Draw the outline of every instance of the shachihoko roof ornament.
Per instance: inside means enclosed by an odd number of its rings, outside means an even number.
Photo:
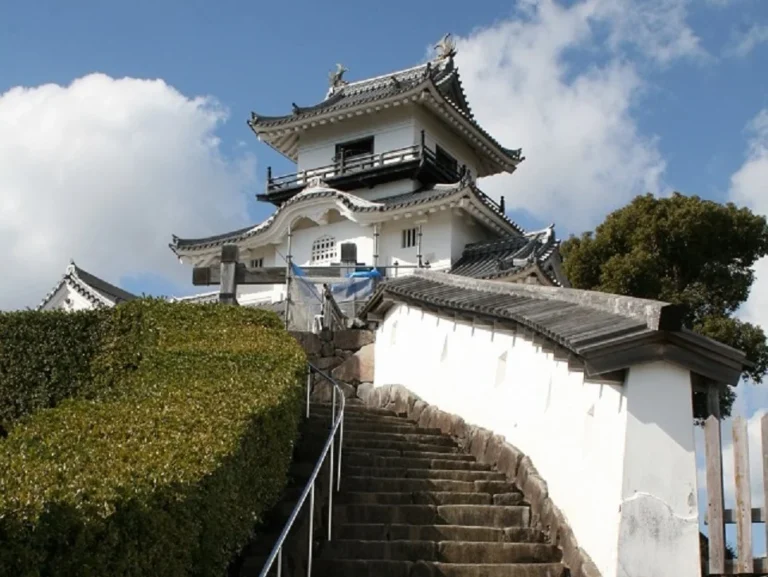
[[[457,53],[456,46],[451,33],[446,33],[434,47],[438,52],[437,59],[441,60],[454,57]]]
[[[330,93],[341,87],[349,83],[343,78],[344,73],[348,71],[342,64],[338,63],[336,65],[336,70],[330,73],[329,74],[329,79]]]

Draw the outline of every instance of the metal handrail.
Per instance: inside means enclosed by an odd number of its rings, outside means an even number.
[[[339,491],[340,487],[344,413],[346,400],[342,390],[337,381],[308,362],[306,401],[306,418],[310,417],[310,391],[313,372],[317,373],[333,385],[332,397],[331,430],[326,442],[307,483],[302,493],[258,577],[266,577],[277,559],[277,577],[281,577],[282,571],[282,552],[285,541],[307,498],[310,499],[310,516],[308,536],[308,554],[307,577],[311,577],[315,491],[316,480],[328,454],[330,453],[330,464],[329,469],[330,479],[328,497],[328,540],[331,540],[333,495],[334,491],[334,443],[337,430],[339,434],[338,458],[336,460],[337,470],[335,479],[336,483],[335,491]],[[336,413],[337,395],[340,395],[339,412]]]

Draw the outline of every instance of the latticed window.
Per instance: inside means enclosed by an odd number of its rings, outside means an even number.
[[[335,238],[331,236],[325,235],[313,241],[311,253],[311,260],[312,264],[326,262],[330,262],[338,258],[337,253],[337,247]]]

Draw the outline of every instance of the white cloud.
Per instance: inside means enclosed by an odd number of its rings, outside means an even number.
[[[172,233],[198,236],[247,224],[245,187],[253,177],[253,159],[246,156],[230,161],[222,155],[215,132],[227,114],[212,98],[187,98],[160,80],[114,79],[99,73],[80,78],[67,87],[51,84],[30,88],[16,87],[0,95],[0,246],[4,246],[4,275],[0,287],[0,310],[36,305],[62,274],[70,256],[87,269],[114,282],[122,276],[155,272],[175,282],[189,281],[189,269],[178,264],[167,246]]]
[[[662,191],[661,177],[665,168],[655,140],[640,133],[631,110],[645,88],[635,66],[617,52],[604,50],[600,35],[606,25],[614,48],[632,42],[650,49],[649,57],[667,60],[686,53],[672,27],[686,38],[694,37],[682,20],[685,2],[674,0],[653,0],[646,8],[664,4],[675,17],[665,26],[632,2],[584,0],[566,8],[549,0],[528,3],[517,18],[475,31],[467,38],[459,38],[457,62],[476,117],[502,143],[513,148],[521,145],[526,159],[515,174],[486,178],[480,185],[495,199],[504,194],[509,209],[526,209],[542,220],[555,220],[562,229],[578,232],[596,225],[609,210],[619,207],[638,193]],[[569,66],[569,56],[577,49],[591,54],[597,63],[577,69]]]
[[[753,24],[744,34],[737,36],[730,45],[726,48],[725,52],[726,56],[744,57],[748,55],[761,44],[768,43],[768,25]]]
[[[677,59],[687,57],[701,58],[706,55],[699,38],[687,23],[689,0],[596,0],[595,20],[605,20],[611,28],[609,39],[612,46],[630,45],[660,64],[668,64]]]
[[[750,135],[746,159],[740,169],[732,175],[729,195],[731,200],[740,205],[746,205],[756,213],[768,215],[768,109],[764,109],[754,117],[747,128]],[[758,324],[768,331],[768,257],[765,257],[755,264],[756,279],[748,299],[739,312],[739,316],[747,321]]]

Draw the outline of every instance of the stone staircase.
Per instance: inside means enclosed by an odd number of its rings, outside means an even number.
[[[561,550],[547,542],[545,535],[530,526],[530,511],[516,487],[505,480],[505,475],[475,461],[474,457],[464,454],[452,439],[436,429],[423,429],[390,411],[368,408],[350,399],[347,406],[344,429],[341,492],[334,494],[332,541],[322,543],[313,567],[313,577],[565,577],[569,574],[561,561]],[[308,424],[308,432],[315,433],[318,441],[327,437],[331,411],[330,404],[312,405],[313,418]]]

